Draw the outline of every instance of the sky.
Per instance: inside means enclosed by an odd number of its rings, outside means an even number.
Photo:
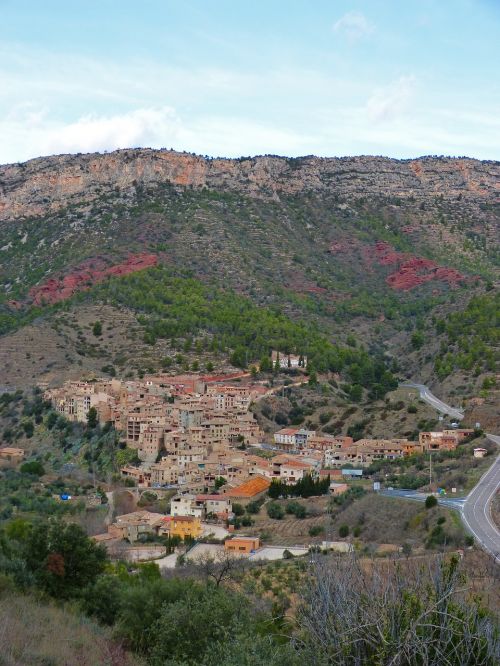
[[[95,0],[0,0],[0,164],[18,162],[42,155],[111,150],[130,147],[170,148],[204,155],[234,157],[262,154],[339,156],[367,154],[406,158],[432,154],[500,159],[500,0],[375,0],[354,2],[339,0]]]

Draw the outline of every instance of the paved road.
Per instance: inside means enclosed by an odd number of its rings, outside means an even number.
[[[468,531],[473,535],[480,546],[494,557],[496,562],[500,563],[500,531],[493,521],[491,514],[491,501],[500,486],[500,454],[493,464],[466,498],[462,499],[449,497],[437,499],[440,504],[459,510]],[[421,398],[437,410],[459,420],[463,419],[464,415],[460,410],[451,407],[434,396],[425,385],[411,382],[407,382],[401,387],[416,388],[419,392]],[[392,490],[384,490],[383,495],[400,497],[417,501],[425,501],[425,494],[410,491]],[[486,434],[486,438],[500,446],[500,435]]]
[[[491,514],[491,500],[500,487],[500,454],[489,469],[481,478],[478,483],[466,498],[438,497],[438,504],[458,510],[466,527],[481,547],[493,556],[496,562],[500,564],[500,531],[493,521]],[[386,496],[398,497],[415,501],[425,502],[426,494],[410,490],[384,490],[380,493]],[[485,437],[500,446],[500,436],[489,434]]]
[[[404,388],[415,388],[419,390],[420,398],[436,409],[438,411],[460,421],[464,418],[464,414],[459,410],[448,405],[434,396],[430,390],[425,385],[411,382],[407,382],[399,385]]]
[[[467,497],[462,510],[462,518],[467,528],[474,536],[477,542],[500,563],[500,531],[493,521],[491,514],[491,501],[500,486],[500,454],[494,463]],[[500,436],[487,434],[488,439],[500,446]]]
[[[421,493],[416,491],[396,489],[392,490],[385,489],[379,492],[385,496],[403,498],[421,502],[425,502],[426,498],[429,494]],[[444,496],[438,498],[438,504],[461,511],[467,498],[450,497]]]

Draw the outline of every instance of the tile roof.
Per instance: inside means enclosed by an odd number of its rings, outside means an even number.
[[[234,488],[226,493],[228,496],[241,498],[252,497],[268,489],[271,483],[269,480],[259,476],[257,476]]]
[[[300,469],[307,469],[312,467],[313,465],[304,462],[292,460],[290,460],[283,463],[283,467],[288,467]]]

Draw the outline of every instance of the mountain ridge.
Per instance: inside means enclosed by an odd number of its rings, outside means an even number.
[[[83,194],[89,203],[97,199],[105,186],[123,190],[138,186],[151,186],[166,183],[182,187],[217,189],[222,188],[251,195],[279,198],[280,194],[297,194],[305,192],[324,192],[357,199],[380,195],[389,195],[416,203],[431,196],[437,196],[449,201],[461,196],[461,207],[478,208],[480,202],[498,203],[500,199],[500,162],[478,160],[471,158],[427,157],[403,160],[373,156],[336,157],[331,158],[310,156],[294,158],[267,155],[247,158],[208,158],[189,153],[149,149],[122,149],[108,153],[71,154],[36,158],[24,163],[0,166],[0,221],[44,214],[62,208]]]

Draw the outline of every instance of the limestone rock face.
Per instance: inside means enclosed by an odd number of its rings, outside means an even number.
[[[497,204],[500,198],[500,162],[482,161],[465,158],[440,158],[426,157],[413,160],[397,160],[379,157],[320,158],[316,157],[288,158],[269,156],[236,159],[209,159],[191,154],[149,149],[127,149],[105,154],[63,155],[33,159],[25,163],[0,166],[0,220],[43,215],[74,203],[92,202],[112,190],[125,190],[136,187],[148,187],[168,183],[180,187],[224,189],[252,196],[279,198],[280,194],[291,194],[308,191],[338,195],[342,199],[393,197],[404,201],[411,200],[413,205],[438,197],[460,206],[464,212],[481,214],[481,206]]]

